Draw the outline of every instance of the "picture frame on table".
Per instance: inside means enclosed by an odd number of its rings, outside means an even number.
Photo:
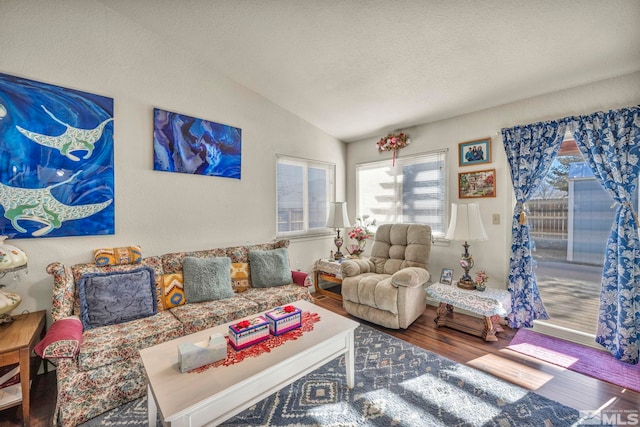
[[[491,150],[491,137],[459,143],[459,148],[458,152],[459,158],[459,166],[470,166],[480,164],[486,164],[491,163],[491,159],[492,155]]]
[[[469,172],[462,172],[458,174],[459,198],[477,198],[496,197],[496,169],[490,169],[488,170],[484,170]]]
[[[447,285],[451,285],[452,283],[453,269],[451,268],[443,268],[441,274],[440,281],[438,282]]]

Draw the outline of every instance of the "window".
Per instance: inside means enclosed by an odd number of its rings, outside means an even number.
[[[277,235],[282,236],[289,236],[325,231],[328,202],[333,199],[335,182],[335,165],[283,156],[277,156],[276,160],[277,200]]]
[[[446,150],[406,158],[396,159],[395,167],[390,160],[356,165],[357,211],[359,216],[368,215],[378,224],[389,223],[419,223],[431,225],[434,237],[443,237],[446,231],[447,195],[446,174]]]

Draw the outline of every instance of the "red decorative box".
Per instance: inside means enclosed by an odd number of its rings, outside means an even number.
[[[270,333],[276,336],[283,334],[289,331],[300,327],[302,323],[302,314],[301,310],[293,306],[286,306],[282,307],[278,307],[265,314],[269,322],[269,327]]]
[[[249,320],[244,320],[229,326],[229,341],[231,345],[236,351],[250,346],[270,338],[269,327],[269,323],[263,316],[259,316]]]

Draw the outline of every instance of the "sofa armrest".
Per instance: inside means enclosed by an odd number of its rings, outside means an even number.
[[[76,357],[79,352],[82,340],[82,336],[83,328],[80,319],[76,316],[72,316],[55,321],[51,326],[42,340],[34,347],[34,351],[41,357],[47,359],[72,358]]]
[[[422,268],[416,267],[408,267],[398,271],[392,275],[391,280],[392,285],[396,287],[400,286],[409,287],[414,287],[423,286],[430,279],[430,274],[428,270]]]
[[[343,277],[350,277],[365,273],[375,273],[375,265],[368,259],[350,259],[344,260],[341,264],[341,271]]]
[[[71,270],[63,264],[59,262],[55,262],[48,265],[46,271],[53,276],[54,280],[52,292],[52,305],[51,312],[53,321],[60,320],[72,315],[76,296],[74,279]]]

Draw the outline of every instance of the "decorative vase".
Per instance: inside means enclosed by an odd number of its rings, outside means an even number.
[[[359,255],[360,255],[364,252],[366,244],[366,240],[363,239],[358,241]]]
[[[476,284],[475,287],[476,290],[482,292],[486,290],[485,282],[481,284]]]
[[[11,318],[8,314],[16,308],[21,302],[21,297],[17,294],[0,290],[0,316],[0,322],[4,323],[11,320],[5,320]]]
[[[9,273],[14,273],[14,277],[17,281],[18,272],[27,268],[27,257],[24,251],[11,245],[4,243],[7,236],[0,236],[0,279],[2,279]],[[4,291],[0,289],[0,323],[10,322],[13,320],[10,314],[21,302],[20,295],[13,293]],[[0,288],[4,288],[5,284],[0,284]]]
[[[358,244],[352,244],[348,245],[346,249],[347,251],[353,259],[359,259],[363,252],[363,248],[361,246],[358,241]]]

